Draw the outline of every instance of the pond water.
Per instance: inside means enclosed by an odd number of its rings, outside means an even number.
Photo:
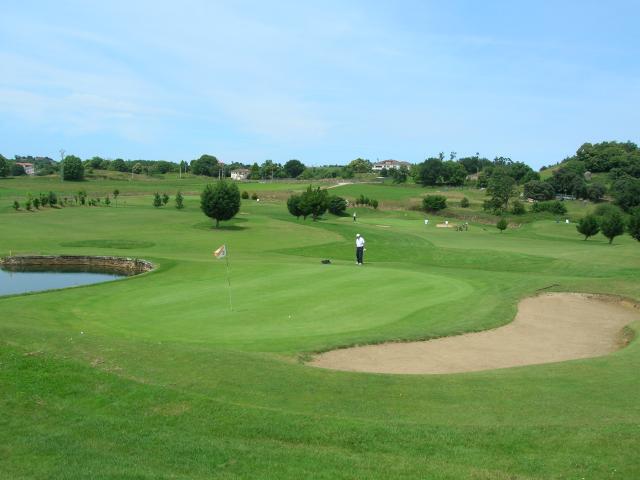
[[[99,283],[125,277],[126,275],[118,273],[107,272],[103,269],[98,270],[94,269],[80,268],[48,268],[44,271],[42,267],[35,268],[23,268],[17,269],[8,269],[0,268],[0,296],[14,294],[39,291]]]

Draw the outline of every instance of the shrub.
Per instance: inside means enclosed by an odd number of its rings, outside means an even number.
[[[446,208],[447,208],[447,200],[445,196],[439,195],[427,195],[423,200],[423,206],[424,210],[432,212],[437,212]]]
[[[343,216],[347,207],[347,202],[344,198],[337,196],[330,196],[328,200],[328,211],[333,214],[339,216]]]
[[[48,194],[48,204],[51,206],[57,205],[58,203],[58,198],[56,193],[52,191],[51,190]]]
[[[289,213],[297,218],[304,215],[306,220],[306,216],[302,210],[301,203],[301,199],[302,199],[301,195],[297,195],[293,194],[295,195],[291,195],[287,201],[287,206]]]
[[[520,201],[516,200],[512,202],[511,211],[511,213],[515,215],[522,215],[526,213],[526,209],[524,204]]]
[[[184,207],[183,200],[183,196],[180,191],[178,191],[175,197],[176,207],[178,209],[183,209]]]
[[[241,195],[241,198],[244,199],[249,199],[249,193],[247,191],[243,191]]]
[[[257,193],[253,192],[251,195],[251,199],[254,200],[258,200],[259,197],[258,197]]]
[[[370,202],[370,204],[376,211],[380,203],[376,200],[376,199],[372,199]]]
[[[162,196],[162,204],[165,205],[167,204],[170,198],[166,193],[163,193]]]
[[[508,223],[506,219],[507,218],[501,217],[497,223],[496,226],[500,231],[501,234],[508,226]]]
[[[560,201],[557,200],[553,201],[535,202],[532,206],[531,210],[536,213],[543,212],[549,212],[556,215],[562,215],[567,213],[566,206]]]
[[[468,208],[470,204],[469,200],[467,197],[463,197],[460,203],[460,207],[463,208]]]
[[[13,205],[14,210],[18,210],[20,207],[20,205],[18,201],[16,200],[14,200]]]
[[[157,191],[154,195],[153,204],[154,207],[159,208],[162,204],[162,199],[159,193]]]
[[[41,204],[40,199],[37,197],[33,199],[33,204],[36,209],[40,209],[39,208]]]
[[[594,236],[600,231],[600,227],[596,216],[592,214],[589,214],[579,220],[576,228],[579,233],[585,236],[584,240],[587,240],[590,236]]]

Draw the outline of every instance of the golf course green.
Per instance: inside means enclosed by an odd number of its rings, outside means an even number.
[[[542,292],[576,292],[609,294],[640,301],[640,244],[626,234],[610,244],[600,233],[585,242],[574,226],[546,216],[512,224],[502,233],[479,212],[471,213],[469,231],[435,227],[440,221],[461,222],[454,206],[439,217],[411,209],[430,190],[412,186],[354,184],[337,186],[330,192],[351,199],[363,194],[380,200],[380,209],[357,207],[357,220],[327,214],[319,221],[296,219],[287,212],[286,197],[307,187],[306,183],[240,184],[240,190],[257,193],[261,201],[242,200],[240,214],[217,229],[199,208],[199,194],[207,179],[170,177],[145,180],[109,179],[72,183],[48,178],[0,179],[0,255],[105,255],[142,258],[157,265],[151,272],[101,284],[0,298],[0,479],[123,479],[300,478],[557,479],[640,478],[638,447],[640,443],[640,345],[634,338],[640,324],[632,323],[624,332],[626,347],[596,358],[451,375],[401,375],[346,372],[312,367],[305,363],[316,353],[349,346],[436,338],[498,327],[514,319],[519,301]],[[43,208],[37,211],[15,210],[10,205],[30,193],[57,191],[60,198],[81,188],[101,197],[119,188],[118,206]],[[456,200],[466,195],[477,209],[485,194],[477,190],[440,192]],[[357,232],[366,238],[365,265],[355,265],[354,239]],[[567,202],[574,222],[591,206],[581,202]],[[151,200],[155,191],[171,195],[168,205],[155,209]],[[185,195],[185,209],[174,209],[173,197],[179,188]],[[225,243],[229,257],[219,260],[211,253]]]

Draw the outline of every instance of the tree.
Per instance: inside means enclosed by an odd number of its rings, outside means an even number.
[[[354,172],[359,173],[368,173],[372,171],[372,165],[370,161],[366,159],[360,158],[356,158],[350,162],[346,167],[350,169]]]
[[[298,220],[300,216],[304,215],[301,205],[301,199],[302,201],[301,195],[297,195],[293,194],[295,195],[291,195],[287,201],[287,208],[290,214],[295,216]],[[306,214],[305,217],[306,220]]]
[[[196,175],[202,175],[207,176],[214,177],[218,175],[219,171],[218,159],[212,155],[205,154],[195,160],[192,160],[190,165],[192,173]]]
[[[247,192],[246,190],[242,192],[241,197],[243,199],[249,199],[249,195],[248,190]]]
[[[183,196],[181,192],[179,191],[178,191],[175,197],[176,208],[179,209],[179,210],[184,208],[183,201]]]
[[[344,198],[337,196],[330,196],[328,200],[328,211],[333,214],[339,216],[343,216],[347,207],[347,202]]]
[[[585,195],[587,199],[593,202],[599,202],[604,196],[606,192],[606,187],[602,184],[598,183],[594,183],[586,186]]]
[[[490,209],[495,213],[499,213],[507,209],[509,200],[516,194],[516,181],[504,172],[496,169],[489,179],[487,189],[487,195],[491,196],[490,202],[485,202],[485,208]]]
[[[157,191],[154,195],[153,204],[154,207],[159,208],[162,204],[162,199],[159,193]]]
[[[585,236],[584,240],[586,241],[589,237],[596,235],[600,231],[600,227],[598,223],[598,220],[595,215],[589,214],[579,220],[576,228],[579,233]]]
[[[113,160],[109,166],[109,169],[115,171],[122,172],[126,172],[129,170],[127,166],[127,165],[123,159],[118,158],[118,159]]]
[[[68,155],[63,159],[61,167],[62,175],[64,180],[79,181],[84,179],[84,167],[82,161],[79,157],[72,155]]]
[[[500,231],[501,234],[508,226],[508,223],[506,219],[507,218],[501,217],[497,223],[496,226]]]
[[[162,203],[165,207],[168,202],[170,198],[166,193],[163,193],[162,196]]]
[[[524,184],[524,197],[532,199],[538,201],[550,200],[554,198],[554,189],[552,185],[548,182],[533,180]]]
[[[255,163],[250,167],[250,172],[248,178],[251,180],[258,180],[262,177],[261,176],[260,168],[257,163],[253,162]]]
[[[628,231],[631,236],[638,241],[640,241],[640,208],[635,208],[632,212],[628,225]]]
[[[33,201],[32,200],[31,196],[29,196],[26,201],[25,204],[25,208],[29,211],[31,211]]]
[[[109,195],[107,194],[105,198],[105,201],[104,202],[107,207],[109,207],[111,203],[111,201]]]
[[[20,207],[20,205],[18,201],[16,200],[14,200],[13,205],[14,210],[16,210],[17,211]]]
[[[240,208],[240,192],[236,184],[225,180],[221,180],[216,183],[207,185],[201,195],[201,208],[204,214],[216,221],[215,227],[219,229],[219,222],[229,220],[237,214]]]
[[[139,161],[132,166],[132,173],[135,174],[141,174],[143,171],[143,167],[141,163]]]
[[[463,208],[468,208],[470,204],[469,200],[467,197],[463,197],[460,203],[460,207]]]
[[[10,171],[8,160],[2,155],[0,153],[0,177],[5,177],[9,175]]]
[[[292,178],[297,178],[304,171],[306,167],[303,163],[296,159],[292,159],[285,163],[284,167],[283,167],[287,177]]]
[[[625,225],[623,217],[619,212],[613,212],[606,215],[601,219],[600,223],[600,227],[602,232],[605,237],[609,239],[609,244],[612,244],[614,238],[624,233]]]
[[[311,215],[314,222],[323,214],[327,211],[328,205],[328,194],[326,190],[322,190],[319,186],[314,189],[310,184],[306,191],[302,195],[300,205],[304,216]]]
[[[623,210],[628,212],[635,207],[640,206],[640,178],[635,178],[628,175],[625,175],[614,182],[611,188],[611,193],[615,200],[615,203],[620,206]]]
[[[51,206],[57,205],[58,203],[58,198],[56,193],[52,191],[50,191],[47,196],[47,203]]]
[[[423,206],[424,210],[431,212],[437,212],[446,208],[447,208],[447,200],[445,196],[439,195],[427,195],[423,200]]]
[[[436,185],[443,176],[445,168],[441,159],[437,158],[429,158],[418,166],[417,176],[416,180],[424,186],[431,186]]]
[[[114,189],[113,194],[115,202],[115,205],[117,209],[117,201],[119,194],[120,194],[119,189]]]
[[[37,197],[33,199],[33,203],[34,207],[38,210],[41,204],[40,199]]]
[[[14,177],[19,176],[23,176],[27,175],[26,171],[22,165],[18,165],[17,163],[12,163],[10,166],[10,175]]]
[[[373,210],[377,210],[379,203],[377,199],[372,199],[370,202],[370,205],[375,209]]]
[[[87,193],[85,190],[81,190],[78,192],[78,196],[80,203],[80,204],[84,206],[86,203]]]

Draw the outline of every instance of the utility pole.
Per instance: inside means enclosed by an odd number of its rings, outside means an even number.
[[[60,149],[59,151],[61,159],[60,169],[61,169],[60,175],[62,183],[64,180],[64,157],[65,153],[66,153],[64,149]]]

